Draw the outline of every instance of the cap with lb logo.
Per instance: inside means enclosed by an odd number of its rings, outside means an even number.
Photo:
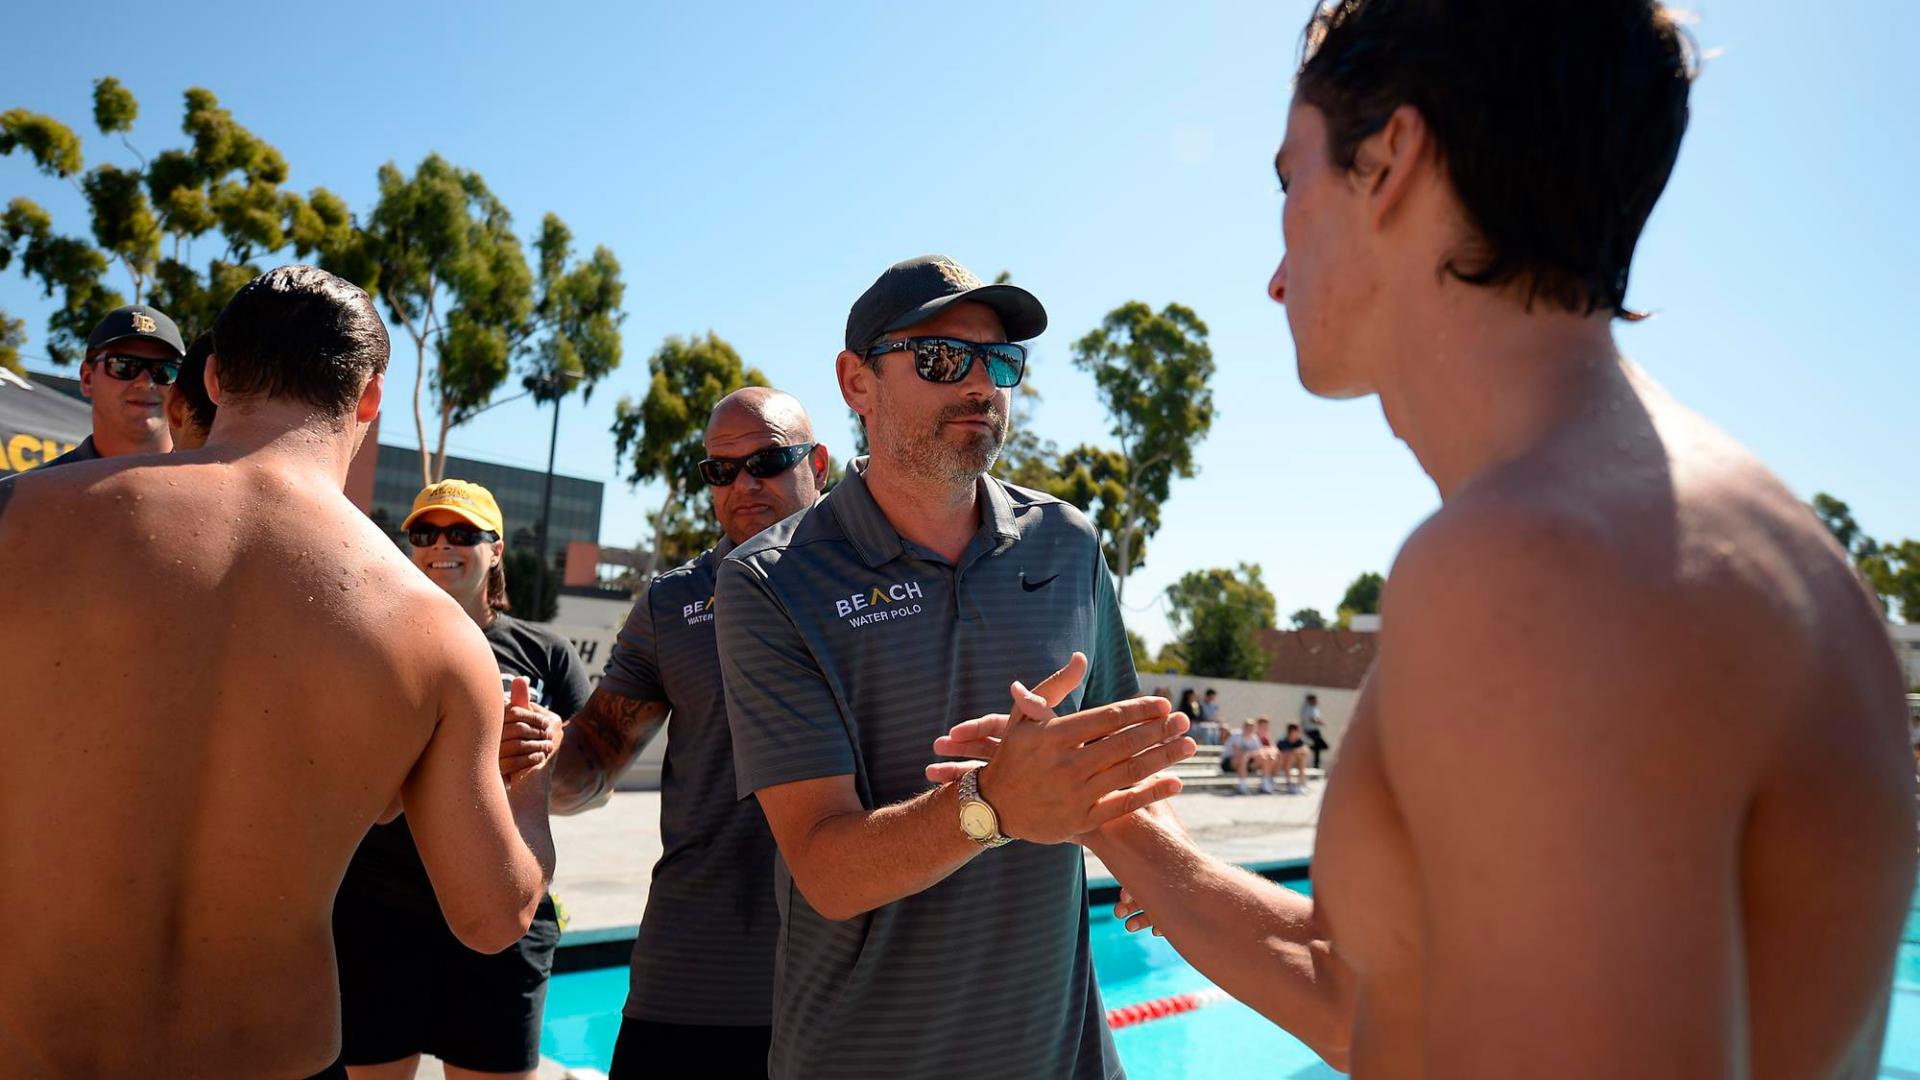
[[[145,338],[158,341],[168,346],[176,356],[184,356],[186,349],[178,328],[167,315],[150,306],[134,304],[118,308],[109,313],[94,328],[87,339],[87,352],[91,354],[109,345],[132,338]]]

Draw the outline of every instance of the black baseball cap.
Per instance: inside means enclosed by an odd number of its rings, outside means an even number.
[[[140,338],[156,340],[170,347],[176,356],[184,356],[186,349],[179,331],[174,322],[162,312],[149,306],[136,304],[117,308],[104,317],[92,330],[87,341],[87,352],[91,353],[108,345],[131,338]]]
[[[999,314],[1009,341],[1018,342],[1038,337],[1047,328],[1047,314],[1038,299],[1021,287],[1005,284],[986,284],[966,268],[945,255],[930,254],[898,262],[886,270],[853,304],[846,325],[846,349],[860,354],[885,333],[921,323],[951,303],[969,301],[985,304]]]

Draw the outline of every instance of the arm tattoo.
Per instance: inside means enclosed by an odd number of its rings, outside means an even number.
[[[648,701],[624,697],[607,690],[595,689],[582,709],[569,721],[553,779],[553,804],[556,812],[569,813],[597,806],[609,797],[617,780],[664,723],[671,707],[666,701]]]

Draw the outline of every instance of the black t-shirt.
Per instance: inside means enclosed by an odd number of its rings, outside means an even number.
[[[500,668],[503,706],[514,677],[526,677],[530,684],[530,699],[565,718],[573,716],[585,704],[591,689],[586,669],[569,642],[550,630],[500,613],[484,632]],[[403,815],[388,825],[375,825],[357,850],[340,887],[340,894],[375,899],[424,911],[439,913],[438,902]]]

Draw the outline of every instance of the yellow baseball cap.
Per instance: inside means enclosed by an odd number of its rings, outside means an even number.
[[[452,512],[479,528],[504,536],[503,518],[495,498],[487,489],[476,483],[455,479],[447,479],[428,486],[416,496],[411,511],[401,526],[404,530],[425,512],[437,509]]]

